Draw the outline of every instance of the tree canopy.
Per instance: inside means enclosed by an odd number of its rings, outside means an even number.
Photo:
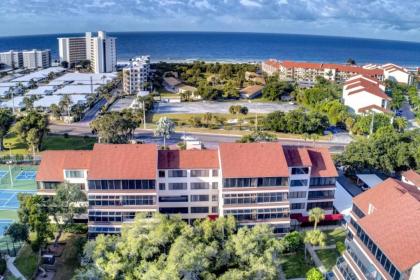
[[[7,109],[0,109],[0,151],[3,151],[4,149],[4,143],[3,141],[5,136],[6,136],[14,121],[14,116],[13,116],[11,111]]]
[[[294,85],[292,83],[285,81],[280,81],[277,76],[273,76],[268,79],[266,84],[262,91],[262,96],[267,99],[271,101],[280,100],[282,96],[286,96],[292,93],[295,89]]]
[[[172,217],[156,214],[151,220],[143,215],[137,216],[133,224],[124,225],[121,236],[99,236],[93,241],[89,241],[85,247],[84,255],[87,265],[81,268],[76,275],[75,279],[85,279],[85,274],[96,278],[129,279],[216,279],[222,280],[239,279],[279,279],[278,267],[284,247],[283,242],[276,237],[268,225],[258,225],[252,228],[242,227],[238,231],[234,217],[225,217],[219,218],[215,221],[206,220],[198,221],[192,226],[182,221],[180,217]]]
[[[46,115],[39,113],[35,111],[29,111],[26,115],[19,119],[14,125],[13,130],[16,133],[23,143],[27,144],[32,149],[33,153],[40,150],[40,149],[44,135],[48,132],[48,120]]]

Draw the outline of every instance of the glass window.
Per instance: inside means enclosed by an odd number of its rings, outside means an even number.
[[[306,198],[306,191],[297,191],[295,192],[289,192],[289,198],[293,199],[294,198]]]
[[[65,174],[66,178],[84,178],[84,172],[80,170],[65,170]]]
[[[168,185],[168,189],[171,190],[187,190],[187,183],[169,183]]]
[[[209,195],[191,195],[191,202],[205,201],[209,201]]]
[[[159,208],[159,212],[163,214],[188,214],[188,207],[173,207],[169,208],[161,207],[163,208]]]
[[[164,183],[159,183],[159,190],[165,190],[166,188],[166,184]]]
[[[191,207],[191,213],[208,213],[209,211],[209,207]]]
[[[291,180],[290,182],[290,186],[293,187],[298,187],[307,186],[308,182],[308,180]]]
[[[209,170],[191,170],[190,175],[190,177],[209,177]]]
[[[159,176],[160,178],[164,178],[165,176],[165,170],[159,170]]]
[[[186,195],[182,195],[184,196],[160,196],[159,198],[159,202],[188,202],[188,196]]]
[[[309,168],[307,167],[304,167],[300,168],[292,168],[292,175],[304,174],[308,174],[309,172]]]
[[[218,189],[218,182],[212,182],[212,189]]]
[[[168,177],[187,177],[187,171],[185,170],[168,170]]]
[[[292,210],[304,209],[305,207],[305,203],[291,203],[290,206]]]
[[[213,169],[212,171],[212,175],[213,177],[217,177],[219,173],[219,170],[217,169]]]
[[[194,182],[190,183],[190,186],[191,190],[198,190],[205,189],[209,189],[210,185],[209,183],[205,182]]]

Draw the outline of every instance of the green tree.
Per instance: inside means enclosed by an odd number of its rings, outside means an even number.
[[[0,151],[3,151],[4,149],[4,137],[6,136],[14,121],[14,116],[13,116],[11,111],[7,109],[0,109]]]
[[[400,132],[404,131],[408,126],[408,122],[406,118],[402,117],[395,117],[393,121],[393,124],[396,129]]]
[[[59,240],[64,230],[74,223],[74,218],[78,215],[82,214],[86,212],[86,208],[83,204],[86,200],[86,194],[81,190],[79,185],[75,184],[64,183],[59,185],[56,190],[55,194],[50,200],[47,205],[49,213],[53,218],[57,227],[57,234],[54,242],[54,246],[57,246]]]
[[[71,106],[73,103],[69,95],[63,95],[60,100],[58,105],[62,113],[63,112],[65,111],[67,116],[70,117],[70,112]]]
[[[99,117],[93,121],[90,125],[94,133],[98,134],[99,142],[104,143],[127,143],[133,136],[135,129],[140,125],[142,118],[141,114],[130,109],[126,109],[121,112],[108,112]]]
[[[41,146],[44,135],[48,132],[48,120],[46,115],[39,113],[35,111],[30,111],[23,117],[18,120],[13,127],[12,130],[17,134],[21,141],[30,147],[33,153],[39,151]]]
[[[28,97],[29,96],[25,96],[22,101],[24,105],[26,111],[27,110],[31,110],[33,109],[34,101],[35,101],[34,96]]]
[[[326,234],[319,230],[309,230],[311,231],[306,231],[304,237],[304,243],[312,246],[316,246],[325,247],[326,241]],[[306,251],[307,251],[305,247],[305,259],[306,257]]]
[[[323,274],[316,268],[311,268],[306,274],[306,279],[309,280],[323,280],[324,278]]]
[[[33,195],[19,194],[18,197],[20,205],[19,207],[18,214],[20,223],[24,224],[29,226],[30,231],[35,232],[35,240],[32,244],[32,248],[36,251],[43,245],[47,242],[48,238],[53,236],[47,211],[45,199],[41,196],[37,195]]]
[[[13,242],[27,241],[29,236],[28,226],[26,224],[18,223],[20,222],[15,222],[10,225],[9,226],[5,232],[5,236],[6,235],[10,236]]]
[[[61,111],[60,107],[56,104],[51,104],[50,108],[49,109],[54,118],[59,119],[61,116]]]
[[[289,252],[294,252],[301,248],[303,245],[303,237],[301,233],[297,231],[287,233],[283,238],[282,241],[286,251]]]
[[[269,142],[276,141],[277,139],[275,135],[269,134],[270,133],[259,131],[257,131],[250,134],[242,136],[243,137],[239,140],[237,141],[240,143],[244,143],[263,142]]]
[[[262,97],[272,101],[279,100],[280,100],[282,96],[288,95],[292,93],[295,89],[293,85],[293,84],[283,81],[279,81],[277,77],[273,76],[268,79],[268,80],[265,86],[262,91]]]
[[[242,105],[239,111],[239,113],[243,115],[247,115],[249,111],[248,108],[249,107],[243,106]]]
[[[172,120],[166,117],[161,117],[156,124],[156,128],[154,134],[156,135],[154,136],[162,137],[163,139],[163,146],[166,150],[166,140],[170,138],[175,129],[175,125]]]
[[[309,220],[310,222],[314,222],[314,230],[316,230],[317,224],[325,218],[325,211],[322,209],[318,207],[316,207],[311,209],[310,208],[309,215]]]
[[[223,90],[223,98],[232,99],[232,98],[236,99],[240,97],[240,94],[238,89],[234,82],[231,80],[230,80],[224,85]]]

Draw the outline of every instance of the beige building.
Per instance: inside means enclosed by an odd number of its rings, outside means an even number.
[[[137,94],[142,91],[149,90],[146,86],[150,73],[150,56],[140,56],[142,57],[137,57],[130,61],[129,65],[123,68],[123,89],[125,94]]]

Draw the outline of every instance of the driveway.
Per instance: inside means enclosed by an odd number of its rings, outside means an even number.
[[[415,116],[411,109],[411,107],[407,100],[406,101],[405,100],[401,109],[402,111],[402,117],[404,117],[407,119],[409,126],[408,124],[408,129],[420,128],[420,126],[416,121]]]
[[[282,111],[287,112],[292,110],[297,109],[298,106],[287,103],[253,103],[241,101],[231,102],[215,102],[203,101],[201,102],[170,103],[165,103],[161,102],[156,104],[153,112],[160,114],[183,114],[187,113],[190,114],[205,113],[209,112],[214,113],[229,113],[229,107],[233,105],[239,105],[248,107],[250,113],[258,113],[265,114],[270,113],[274,111]]]

